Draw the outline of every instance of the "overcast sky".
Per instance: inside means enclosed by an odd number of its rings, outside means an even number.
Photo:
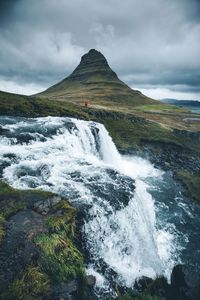
[[[101,51],[106,57],[110,65],[120,78],[132,87],[140,90],[147,95],[157,98],[200,99],[200,0],[70,0],[0,0],[0,90],[29,94],[41,91],[69,75],[80,61],[80,57],[91,48]]]

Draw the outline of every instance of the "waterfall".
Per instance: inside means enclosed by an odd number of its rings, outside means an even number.
[[[155,277],[159,275],[169,276],[174,263],[174,251],[175,247],[174,236],[165,227],[157,229],[156,210],[154,200],[148,190],[153,181],[162,181],[162,172],[156,169],[148,161],[138,157],[130,157],[120,155],[108,132],[102,124],[70,118],[50,117],[32,119],[18,118],[5,118],[1,117],[0,122],[3,128],[7,130],[7,137],[1,137],[0,158],[3,166],[2,177],[12,186],[19,189],[24,189],[28,188],[41,189],[54,192],[68,198],[72,203],[85,211],[85,220],[82,230],[85,243],[90,255],[90,261],[86,267],[89,273],[97,274],[97,288],[109,288],[106,283],[110,277],[118,283],[128,287],[132,287],[136,278],[142,276]]]

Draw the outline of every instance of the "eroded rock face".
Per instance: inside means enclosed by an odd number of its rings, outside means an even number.
[[[44,222],[42,216],[37,213],[30,210],[26,210],[17,213],[13,216],[6,222],[5,229],[6,234],[0,249],[0,292],[4,291],[7,287],[10,282],[15,278],[17,274],[33,261],[39,257],[39,251],[36,247],[33,241],[34,236],[41,232],[45,232]]]

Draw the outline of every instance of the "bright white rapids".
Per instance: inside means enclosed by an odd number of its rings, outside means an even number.
[[[66,197],[73,203],[85,211],[85,222],[83,226],[83,235],[86,246],[90,254],[90,261],[86,267],[89,273],[94,273],[97,278],[97,286],[105,286],[105,280],[111,276],[113,281],[131,288],[136,278],[143,276],[154,277],[158,275],[164,275],[168,277],[174,264],[175,256],[175,237],[165,229],[165,224],[158,231],[157,224],[159,217],[159,210],[156,216],[154,200],[148,191],[148,186],[154,184],[156,189],[156,181],[162,181],[162,173],[146,160],[136,157],[127,157],[120,155],[107,131],[103,125],[97,123],[68,118],[54,117],[47,117],[34,119],[18,119],[13,122],[10,118],[1,126],[11,134],[6,137],[1,137],[0,158],[3,163],[7,164],[3,171],[3,178],[12,186],[19,189],[34,188],[52,191]]]

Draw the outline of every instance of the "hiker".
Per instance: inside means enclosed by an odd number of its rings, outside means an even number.
[[[84,101],[84,105],[87,109],[89,102],[88,100],[87,100]]]

